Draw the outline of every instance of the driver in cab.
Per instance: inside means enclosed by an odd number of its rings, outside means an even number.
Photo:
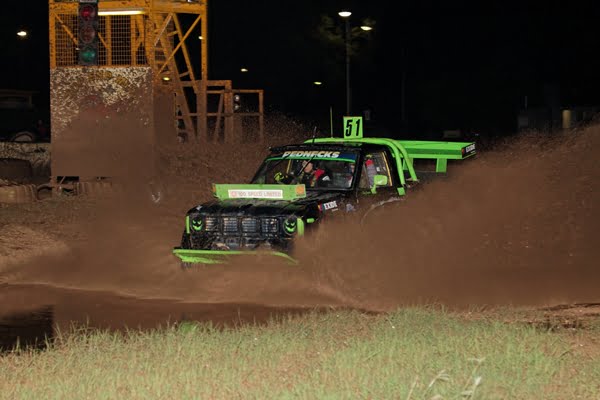
[[[294,183],[303,184],[307,187],[313,188],[316,187],[327,187],[331,182],[331,178],[325,169],[319,167],[316,161],[308,160],[304,160],[302,163],[302,168],[297,176],[292,175],[284,176],[276,176],[275,179],[278,183],[287,184],[292,184]]]
[[[331,182],[331,178],[324,168],[321,168],[312,161],[303,161],[303,168],[298,180],[299,183],[303,183],[308,187],[326,187]]]

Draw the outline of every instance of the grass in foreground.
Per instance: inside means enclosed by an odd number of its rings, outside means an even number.
[[[600,326],[579,334],[541,331],[529,326],[489,320],[467,321],[442,311],[412,308],[385,315],[370,316],[355,312],[313,313],[305,316],[275,321],[267,327],[251,326],[220,330],[207,325],[185,324],[151,332],[132,332],[121,334],[102,332],[65,335],[43,352],[30,351],[16,352],[0,357],[0,398],[13,399],[114,399],[118,398],[137,399],[159,398],[230,399],[238,398],[263,399],[532,399],[600,398],[600,358],[581,350],[578,344],[583,334],[587,342],[600,341]]]

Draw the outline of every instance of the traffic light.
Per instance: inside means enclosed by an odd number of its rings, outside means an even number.
[[[78,64],[84,66],[98,66],[99,43],[98,32],[99,23],[98,8],[98,0],[79,0],[78,13],[78,50],[79,48]]]
[[[240,94],[234,94],[233,98],[234,106],[234,112],[237,111],[239,111],[241,108],[241,98]]]

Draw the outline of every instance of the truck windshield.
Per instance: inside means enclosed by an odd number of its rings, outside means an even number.
[[[252,182],[256,184],[305,184],[307,189],[348,189],[352,187],[355,179],[355,169],[358,153],[323,150],[299,150],[297,151],[288,151],[270,155],[264,162]]]

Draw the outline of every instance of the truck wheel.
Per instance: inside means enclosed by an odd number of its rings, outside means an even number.
[[[360,221],[360,225],[364,225],[368,215],[375,211],[375,212],[384,210],[386,207],[390,207],[389,205],[393,203],[404,201],[404,199],[402,198],[392,198],[390,199],[378,202],[373,204],[365,211],[361,217]]]

